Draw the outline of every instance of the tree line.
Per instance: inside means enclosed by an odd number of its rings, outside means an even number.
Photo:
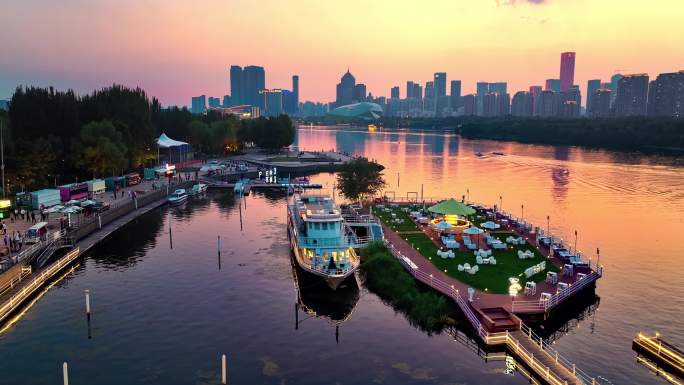
[[[60,91],[53,88],[18,87],[11,100],[9,110],[0,114],[4,124],[3,136],[5,148],[6,187],[10,193],[105,176],[117,175],[154,164],[157,154],[156,138],[163,133],[174,139],[190,143],[195,151],[204,156],[214,156],[237,151],[250,144],[275,151],[294,142],[295,128],[287,116],[241,120],[233,115],[210,111],[201,115],[192,114],[186,107],[163,108],[157,99],[148,97],[144,90],[115,85],[82,96],[76,95],[72,90]]]
[[[466,138],[502,140],[530,143],[557,145],[571,145],[629,151],[684,151],[684,120],[680,119],[641,117],[602,119],[589,119],[585,118],[571,119],[511,118],[473,120],[457,125],[456,132]]]

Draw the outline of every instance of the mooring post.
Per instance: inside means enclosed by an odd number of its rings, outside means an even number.
[[[556,350],[555,357],[555,363],[558,364],[558,353]]]
[[[539,338],[540,347],[543,351],[544,348],[543,345],[543,341],[541,335]]]
[[[99,213],[98,216],[98,221],[99,229],[103,228],[102,227],[101,215]]]
[[[573,369],[572,371],[574,376],[576,373],[576,366],[574,362],[573,364]]]
[[[226,356],[224,353],[222,356],[222,384],[227,384],[227,361]]]
[[[68,367],[67,362],[64,362],[63,365],[63,383],[64,385],[68,385],[69,384],[68,377]]]
[[[85,298],[86,310],[86,314],[89,318],[91,313],[90,306],[90,293],[89,289],[85,289]]]

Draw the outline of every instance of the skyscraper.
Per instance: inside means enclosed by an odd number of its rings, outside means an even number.
[[[547,91],[550,90],[556,92],[561,92],[560,79],[547,79],[545,83],[545,89],[543,90]]]
[[[204,95],[200,95],[202,96],[192,97],[191,104],[191,112],[196,114],[200,114],[205,112],[206,110],[206,96]]]
[[[649,116],[658,116],[678,118],[684,117],[684,70],[677,72],[660,74],[651,84],[649,89],[648,106],[647,112]]]
[[[259,107],[263,110],[264,108],[263,101],[259,94],[261,90],[265,89],[265,71],[263,67],[257,66],[246,66],[243,70],[243,77],[244,91],[242,103]]]
[[[395,86],[391,88],[391,92],[390,92],[392,100],[393,99],[399,99],[400,97],[400,88],[399,86]]]
[[[434,97],[437,99],[443,96],[446,96],[446,90],[447,74],[444,72],[438,72],[434,74],[434,85],[435,93]]]
[[[502,94],[498,93],[496,95],[496,107],[495,116],[505,116],[510,115],[510,96],[507,92]]]
[[[574,83],[575,56],[575,52],[561,52],[560,75],[560,92],[564,92],[568,90]]]
[[[537,115],[543,117],[552,117],[556,116],[557,108],[557,93],[552,90],[545,90],[540,93],[539,100],[537,111]]]
[[[233,64],[230,68],[230,80],[231,100],[231,104],[235,106],[240,105],[244,103],[244,96],[243,71],[242,67]]]
[[[297,112],[299,103],[299,76],[297,75],[293,75],[292,78],[292,94],[294,106],[294,112]]]
[[[589,110],[591,105],[591,100],[596,91],[601,88],[601,80],[599,79],[592,79],[594,80],[589,80],[587,84],[587,93],[586,102],[587,114],[589,114]]]
[[[407,99],[411,98],[415,98],[414,94],[415,90],[414,91],[415,85],[416,84],[412,81],[407,81],[406,86],[406,97]]]
[[[367,96],[367,92],[366,85],[361,83],[355,85],[354,90],[354,100],[357,102],[362,102],[366,100]]]
[[[336,97],[335,106],[337,107],[349,104],[353,102],[356,84],[354,76],[348,71],[341,77],[341,81],[337,84],[336,89]]]
[[[452,80],[450,83],[450,107],[454,110],[461,106],[461,80]]]
[[[227,108],[232,106],[231,97],[230,95],[225,95],[223,96],[222,107],[223,107]]]
[[[637,116],[642,116],[646,115],[647,109],[647,99],[649,83],[649,78],[647,74],[626,75],[619,80],[617,94],[613,107],[616,117]]]

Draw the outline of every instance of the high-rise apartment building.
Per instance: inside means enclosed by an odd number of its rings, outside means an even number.
[[[532,113],[533,117],[538,115],[537,111],[538,107],[538,104],[540,100],[540,96],[542,91],[542,86],[530,86],[529,91],[530,95],[532,99],[533,112]]]
[[[507,92],[507,83],[505,82],[496,82],[492,83],[489,83],[489,92],[501,94],[506,94]]]
[[[284,112],[283,105],[283,90],[279,89],[260,89],[260,95],[262,99],[261,105],[263,106],[261,109],[263,115],[268,116],[278,116]]]
[[[201,114],[205,112],[206,110],[206,96],[204,95],[200,95],[202,96],[192,97],[191,104],[191,112],[195,114]]]
[[[648,116],[659,116],[677,118],[684,118],[684,70],[677,72],[660,74],[650,85],[649,89],[648,104],[647,112]]]
[[[399,86],[395,86],[391,88],[390,93],[392,99],[399,99],[400,97],[400,88]]]
[[[590,104],[588,108],[588,116],[595,118],[606,118],[610,116],[611,100],[611,95],[612,91],[608,88],[600,88],[594,92],[594,95],[592,95]]]
[[[510,96],[507,92],[502,94],[498,93],[496,95],[496,107],[495,116],[505,116],[510,115]]]
[[[434,74],[434,85],[435,93],[434,97],[438,99],[439,98],[446,95],[447,74],[444,72],[438,72]]]
[[[596,91],[601,88],[601,80],[599,79],[592,79],[594,80],[589,80],[587,83],[587,93],[586,102],[587,114],[589,114],[589,110],[591,105],[591,100]]]
[[[647,74],[636,74],[624,76],[618,81],[617,94],[613,107],[614,112],[616,117],[637,116],[642,116],[646,115],[647,109],[647,99],[649,84],[649,78]]]
[[[537,115],[541,117],[552,117],[556,116],[557,112],[557,93],[552,90],[545,90],[540,93],[539,100],[537,111]]]
[[[217,108],[221,107],[221,99],[217,97],[209,97],[208,100],[208,107],[211,108]]]
[[[560,75],[559,83],[560,88],[559,91],[564,92],[571,88],[574,83],[575,56],[575,52],[561,52]]]
[[[463,96],[462,101],[463,99],[464,115],[469,116],[477,115],[476,114],[476,95],[472,94],[468,94],[468,95]]]
[[[610,90],[612,91],[611,96],[611,108],[612,108],[617,96],[618,84],[623,75],[619,74],[616,74],[611,77],[610,86]]]
[[[477,82],[476,87],[476,102],[475,115],[482,116],[484,115],[484,98],[487,93],[489,93],[489,82]]]
[[[533,114],[533,98],[531,92],[520,91],[515,93],[512,100],[511,109],[511,115],[518,117],[531,117]]]
[[[244,103],[244,92],[243,75],[243,71],[242,67],[233,64],[230,68],[230,81],[231,101],[231,105],[234,106],[240,105]]]

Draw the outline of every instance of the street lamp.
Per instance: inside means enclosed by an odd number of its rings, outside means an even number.
[[[501,213],[503,213],[502,208],[502,196],[499,197],[500,201],[499,209]]]
[[[521,204],[521,220],[524,220],[524,204]]]

